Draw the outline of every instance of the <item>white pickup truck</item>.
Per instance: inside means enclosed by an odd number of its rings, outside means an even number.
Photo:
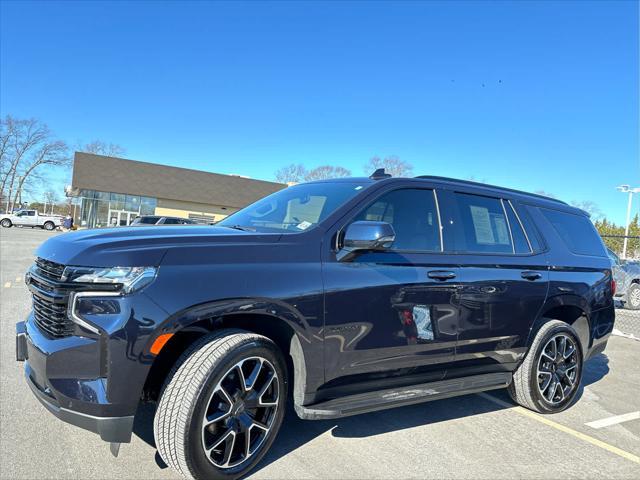
[[[20,226],[39,227],[48,230],[53,230],[62,225],[63,217],[59,215],[42,215],[36,210],[23,209],[11,214],[0,214],[0,225],[5,228],[9,228],[13,226]]]

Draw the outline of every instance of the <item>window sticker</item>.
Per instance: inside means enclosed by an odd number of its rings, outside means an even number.
[[[301,230],[305,230],[311,226],[313,224],[307,221],[304,221],[300,223],[295,227]]]
[[[480,206],[470,205],[470,210],[474,226],[476,240],[478,244],[495,244],[495,238],[491,226],[491,222],[488,209]]]
[[[492,219],[495,226],[497,237],[497,244],[509,245],[510,241],[509,234],[506,222],[504,216],[501,214],[492,214]]]

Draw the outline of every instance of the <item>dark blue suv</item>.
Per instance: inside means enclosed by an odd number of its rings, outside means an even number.
[[[585,360],[604,349],[614,323],[612,270],[605,248],[586,213],[557,200],[488,185],[437,177],[390,178],[380,170],[371,177],[330,180],[292,186],[259,201],[214,226],[118,228],[67,233],[45,241],[25,279],[33,297],[33,310],[26,321],[17,324],[17,356],[24,363],[27,383],[46,408],[63,420],[98,433],[116,452],[120,442],[130,441],[134,416],[140,401],[157,402],[154,429],[157,448],[164,461],[188,478],[236,478],[248,472],[270,448],[282,421],[288,399],[302,419],[334,418],[492,389],[507,388],[516,403],[543,414],[562,411],[575,400]]]

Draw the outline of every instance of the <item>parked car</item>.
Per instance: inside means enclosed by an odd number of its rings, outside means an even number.
[[[132,221],[131,226],[139,226],[162,225],[193,225],[197,223],[192,220],[180,217],[147,215],[142,216],[138,216]]]
[[[18,226],[39,227],[48,230],[53,230],[62,225],[63,217],[59,215],[52,215],[40,214],[37,210],[27,209],[23,209],[11,214],[6,214],[0,215],[0,225],[5,228],[9,228],[13,226]]]
[[[615,297],[623,302],[625,308],[636,310],[640,309],[640,264],[635,262],[628,261],[620,259],[613,251],[607,248],[607,252],[613,265],[613,275],[616,282],[616,290]]]
[[[564,411],[577,399],[585,361],[604,350],[614,324],[612,267],[602,241],[585,213],[561,201],[494,186],[438,177],[390,178],[379,170],[370,178],[335,179],[291,186],[262,199],[210,227],[81,231],[51,238],[38,249],[36,262],[26,275],[34,308],[26,320],[17,324],[17,358],[25,362],[26,380],[37,398],[58,418],[99,434],[117,452],[121,442],[130,442],[135,413],[140,401],[158,402],[154,422],[155,443],[163,460],[187,478],[233,479],[248,473],[269,450],[282,423],[288,398],[301,419],[330,419],[504,387],[516,403],[542,414]]]

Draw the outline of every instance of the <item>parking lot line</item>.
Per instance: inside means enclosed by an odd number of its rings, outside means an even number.
[[[484,393],[478,393],[477,395],[503,407],[544,424],[562,432],[566,433],[586,442],[603,449],[628,460],[640,464],[640,457],[600,440],[572,429],[522,407],[513,405],[503,401],[491,395]]]
[[[586,423],[584,424],[590,427],[595,429],[599,429],[610,426],[629,421],[633,420],[640,419],[640,411],[637,411],[625,414],[609,417],[595,421]]]

